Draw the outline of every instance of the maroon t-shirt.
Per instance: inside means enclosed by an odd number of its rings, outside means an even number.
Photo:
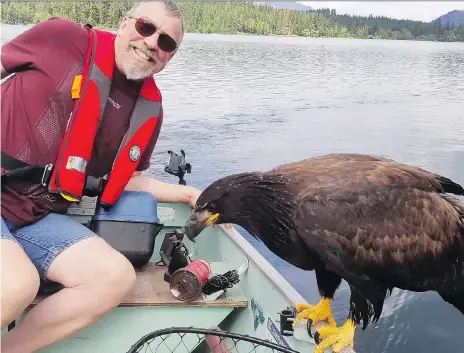
[[[73,105],[71,89],[75,75],[82,74],[89,40],[88,32],[81,25],[66,19],[53,18],[32,27],[1,47],[1,61],[4,68],[8,73],[16,73],[1,84],[2,151],[30,164],[41,165],[55,161]],[[91,159],[87,168],[88,174],[98,177],[104,176],[110,171],[119,147],[128,128],[131,113],[137,99],[141,84],[137,82],[127,80],[115,66],[113,83],[99,131],[96,135]],[[33,222],[52,211],[63,213],[70,204],[58,194],[50,194],[41,186],[16,182],[2,186],[1,214],[4,218],[19,226]],[[163,117],[161,112],[156,130],[145,152],[142,156],[137,171],[146,170],[150,165],[150,159],[158,138]]]

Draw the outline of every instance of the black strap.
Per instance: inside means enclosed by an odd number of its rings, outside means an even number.
[[[19,160],[2,151],[1,152],[1,163],[2,167],[6,169],[6,172],[1,175],[2,182],[6,182],[10,180],[26,180],[37,183],[42,183],[42,181],[48,182],[48,180],[44,180],[45,167],[38,166],[34,166]]]
[[[3,168],[10,170],[12,170],[31,166],[30,164],[26,163],[15,158],[8,154],[3,151],[1,151],[1,164]]]
[[[100,177],[95,177],[88,175],[87,174],[86,179],[85,186],[83,192],[84,195],[91,197],[101,196],[107,183],[107,179]]]

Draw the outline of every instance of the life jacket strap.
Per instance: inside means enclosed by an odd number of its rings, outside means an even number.
[[[51,179],[53,168],[53,164],[48,164],[44,167],[31,165],[17,159],[2,151],[1,152],[1,167],[7,170],[1,175],[2,184],[9,181],[22,180],[33,183],[39,183],[43,186],[48,186]],[[107,177],[94,177],[87,174],[83,193],[85,196],[94,197],[102,194],[107,183]]]
[[[34,166],[19,160],[6,153],[1,150],[1,167],[7,170],[1,175],[2,183],[7,182],[13,180],[25,180],[30,181],[34,183],[39,183],[43,186],[47,186],[51,178],[53,168],[53,164],[47,164],[45,167],[41,166]]]

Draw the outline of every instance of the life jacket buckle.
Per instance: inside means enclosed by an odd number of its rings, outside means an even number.
[[[103,177],[95,177],[88,175],[87,175],[83,194],[86,196],[92,197],[101,196],[104,190],[107,183],[107,180]]]
[[[51,162],[44,167],[44,171],[41,180],[41,185],[46,187],[49,183],[51,179],[53,167],[53,165]]]

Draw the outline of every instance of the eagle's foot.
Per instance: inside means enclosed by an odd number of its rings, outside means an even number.
[[[324,326],[318,329],[318,330],[314,335],[314,339],[317,345],[316,350],[315,348],[314,353],[323,353],[327,348],[331,348],[334,353],[340,352],[343,348],[348,347],[354,348],[354,337],[356,325],[351,319],[348,319],[344,325],[340,327],[336,327]]]
[[[298,313],[293,323],[293,328],[295,328],[297,320],[304,319],[308,319],[308,332],[310,332],[310,327],[322,321],[326,321],[330,327],[336,327],[336,323],[333,317],[331,309],[331,299],[323,297],[317,305],[303,304],[299,304],[296,306],[296,310]]]

